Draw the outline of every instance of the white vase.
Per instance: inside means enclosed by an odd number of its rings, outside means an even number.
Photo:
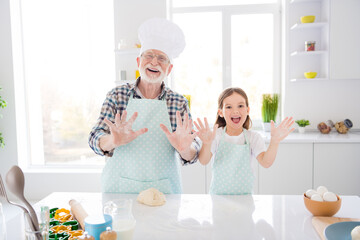
[[[263,122],[263,130],[266,132],[270,132],[271,130],[271,123],[269,122]]]
[[[298,127],[298,132],[302,134],[305,133],[305,127]]]

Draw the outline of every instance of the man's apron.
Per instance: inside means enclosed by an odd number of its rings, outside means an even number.
[[[102,173],[102,192],[129,193],[138,193],[151,187],[155,188],[164,193],[172,193],[179,194],[182,192],[180,168],[180,163],[176,157],[175,150],[169,142],[166,136],[160,127],[160,123],[164,124],[168,129],[171,129],[167,105],[165,100],[145,99],[133,99],[133,93],[128,100],[127,110],[128,118],[132,116],[134,112],[138,112],[138,116],[133,124],[132,129],[135,131],[145,127],[148,128],[148,132],[139,136],[131,142],[125,145],[116,148],[112,157],[108,159]]]

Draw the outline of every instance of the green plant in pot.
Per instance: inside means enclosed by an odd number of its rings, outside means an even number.
[[[278,108],[279,99],[279,95],[277,94],[263,94],[262,97],[263,97],[262,102],[262,117],[264,125],[264,130],[266,131],[270,131],[270,123],[272,119],[275,122],[277,114]]]
[[[6,101],[3,99],[1,95],[0,96],[0,108],[5,108],[7,105]],[[4,141],[3,136],[2,138],[2,134],[0,131],[0,147],[1,147],[3,148],[5,144]],[[2,90],[1,86],[0,88],[0,92]],[[2,117],[1,113],[0,116],[1,117]]]
[[[299,127],[298,129],[299,133],[304,133],[305,131],[305,127],[309,125],[310,125],[310,124],[309,120],[303,119],[299,119],[301,120],[297,120],[295,121]]]

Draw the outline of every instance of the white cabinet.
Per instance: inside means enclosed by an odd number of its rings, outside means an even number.
[[[334,144],[328,143],[316,143],[314,146],[314,187],[322,185],[326,186],[332,191],[338,194],[345,195],[360,195],[360,143],[338,143]]]
[[[317,72],[316,80],[323,80],[329,78],[329,53],[328,55],[329,47],[329,0],[292,0],[289,4],[287,17],[289,24],[289,41],[288,54],[290,55],[289,62],[289,76],[291,81],[309,81],[309,79],[305,79],[304,72]],[[301,23],[300,18],[308,15],[314,15],[316,20],[312,23]],[[315,41],[315,51],[305,51],[305,41]]]
[[[359,45],[360,39],[360,0],[344,0],[340,1],[336,0],[331,0],[331,13],[330,36],[330,77],[334,79],[360,79],[360,49]]]
[[[293,194],[298,195],[312,188],[316,188],[321,185],[327,186],[332,191],[341,195],[360,195],[360,143],[318,143],[310,141],[299,143],[281,143],[279,147],[275,162],[270,168],[264,168],[257,164],[255,170],[257,173],[254,191],[254,194]],[[182,167],[183,192],[190,194],[208,193],[211,180],[211,162],[205,167],[198,162],[191,165]]]
[[[206,194],[206,167],[199,163],[199,161],[195,163],[190,165],[183,166],[182,165],[181,170],[183,189],[183,193],[186,194]]]
[[[306,191],[307,189],[312,188],[312,181],[313,147],[313,143],[282,143],[279,147],[275,162],[273,164],[270,168],[264,168],[259,165],[259,174],[258,178],[259,184],[259,194],[300,194]]]

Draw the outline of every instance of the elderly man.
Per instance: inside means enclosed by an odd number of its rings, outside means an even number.
[[[137,59],[140,75],[134,84],[123,85],[115,88],[108,93],[101,110],[100,116],[89,137],[89,144],[96,154],[109,156],[102,174],[102,192],[137,193],[151,187],[156,188],[164,193],[182,193],[180,169],[180,161],[176,158],[179,156],[183,165],[197,161],[199,145],[196,135],[192,133],[192,122],[187,101],[184,97],[165,86],[164,80],[170,73],[173,67],[172,60],[182,52],[185,46],[184,34],[178,26],[168,20],[155,18],[146,21],[139,27],[139,37],[141,44],[141,54]]]

